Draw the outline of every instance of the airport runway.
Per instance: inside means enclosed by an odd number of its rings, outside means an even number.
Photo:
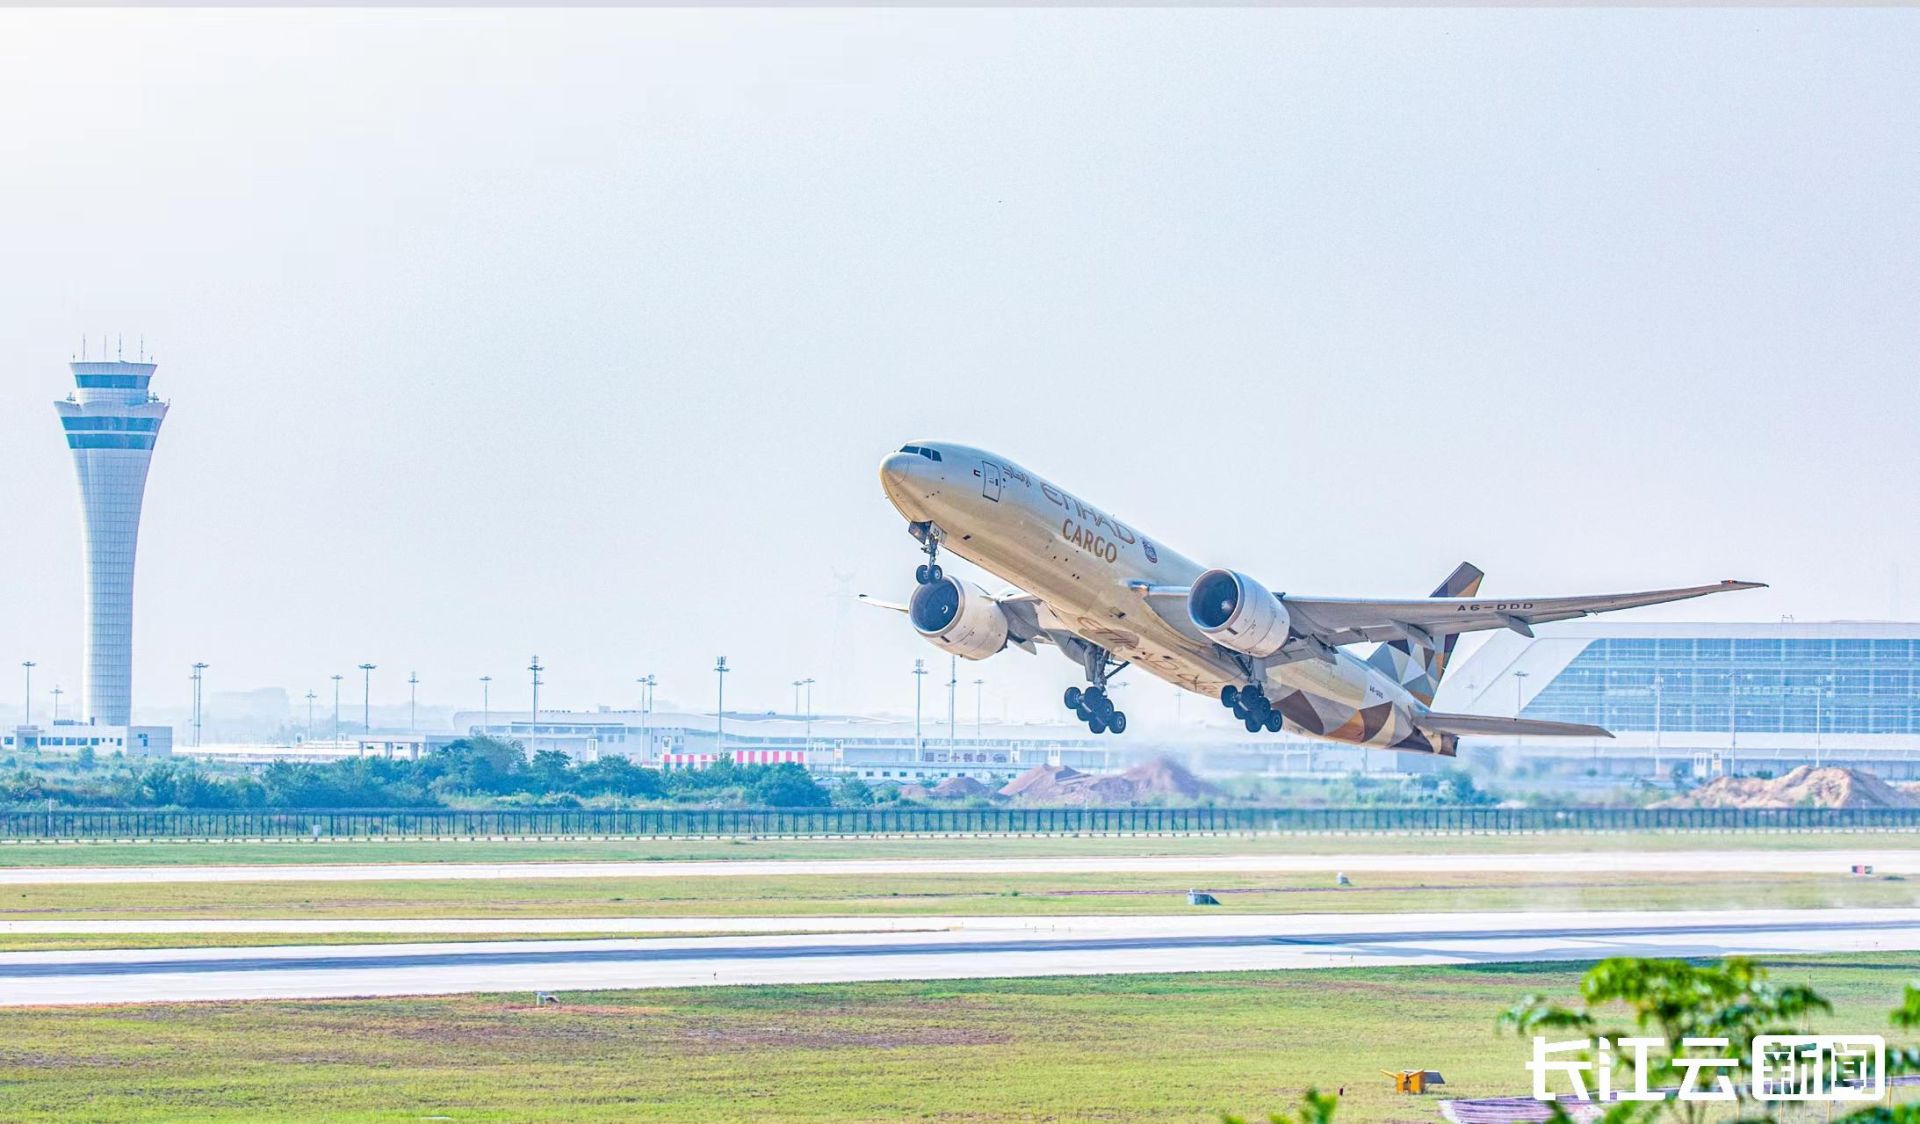
[[[1920,949],[1920,909],[1551,913],[1025,918],[953,918],[943,931],[848,932],[726,937],[164,950],[0,953],[0,1006],[281,998],[324,998],[480,992],[554,992],[657,987],[1354,967],[1595,959],[1615,955],[1705,956]],[[780,919],[794,925],[817,924],[821,919]],[[874,919],[828,919],[874,925]]]
[[[1871,864],[1878,873],[1920,874],[1920,850],[1900,851],[1731,851],[1626,852],[1622,851],[1496,854],[1405,853],[1401,854],[1136,856],[1080,856],[961,859],[610,861],[471,863],[416,863],[0,868],[0,885],[247,882],[254,881],[386,881],[587,878],[703,878],[827,875],[1154,873],[1172,874],[1369,872],[1505,873],[1767,871],[1779,873],[1846,873],[1853,864]]]

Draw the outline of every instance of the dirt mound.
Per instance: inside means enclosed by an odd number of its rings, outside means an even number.
[[[1215,789],[1173,760],[1162,758],[1140,764],[1118,775],[1093,775],[1062,766],[1035,766],[1000,789],[998,794],[1024,803],[1079,805],[1123,805],[1163,799],[1194,799],[1218,794]]]
[[[1771,781],[1752,777],[1721,776],[1683,795],[1653,806],[1677,808],[1899,808],[1920,806],[1920,798],[1895,787],[1873,773],[1844,768],[1801,766]]]
[[[1059,799],[1061,794],[1090,776],[1068,767],[1040,765],[1036,766],[1015,778],[998,790],[1000,796],[1039,802],[1051,802]]]
[[[944,779],[931,790],[931,794],[934,798],[944,800],[957,800],[990,796],[994,791],[981,782],[969,776],[955,776]]]
[[[1120,775],[1133,786],[1135,800],[1155,798],[1195,799],[1220,795],[1220,790],[1199,778],[1182,764],[1169,758],[1161,757],[1134,766]]]
[[[899,795],[902,800],[926,801],[931,798],[931,791],[920,784],[908,784],[900,786]]]

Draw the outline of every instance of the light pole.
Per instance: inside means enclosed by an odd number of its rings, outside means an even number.
[[[369,662],[358,665],[363,674],[363,735],[370,735],[371,731],[370,718],[370,672],[377,666]]]
[[[202,743],[202,705],[203,673],[210,665],[204,662],[197,662],[192,665],[194,745],[198,748]]]
[[[526,725],[526,736],[537,750],[540,743],[540,672],[547,671],[540,666],[540,656],[537,652],[532,662],[526,665],[526,671],[534,672],[534,712]]]
[[[951,747],[957,738],[956,725],[957,685],[957,656],[950,655],[950,673],[947,685],[948,689],[949,713],[949,746]]]
[[[1516,686],[1516,698],[1515,717],[1519,718],[1524,705],[1523,696],[1524,680],[1529,676],[1529,672],[1522,670],[1513,672]]]
[[[484,675],[479,678],[483,689],[483,721],[482,726],[483,736],[490,736],[490,684],[493,678],[489,675]]]
[[[310,689],[305,693],[305,698],[308,704],[308,719],[306,725],[305,735],[308,740],[312,740],[314,719],[314,705],[317,694]]]
[[[419,681],[416,672],[410,672],[408,683],[410,688],[409,699],[409,734],[417,733],[417,685]]]
[[[984,678],[976,678],[972,683],[976,688],[976,711],[975,734],[976,741],[982,738],[982,694]]]
[[[811,744],[811,726],[813,718],[811,699],[811,688],[816,680],[810,677],[802,680],[800,684],[804,687],[806,696],[805,709],[805,739],[808,749]]]
[[[333,739],[337,744],[341,739],[341,683],[344,677],[342,674],[336,673],[330,677],[333,683]]]
[[[649,715],[651,711],[653,688],[657,681],[656,676],[651,673],[635,680],[641,688],[641,706],[640,710],[643,717]]]
[[[53,716],[52,721],[55,726],[59,725],[60,721],[60,697],[63,692],[62,688],[57,684],[52,688],[51,693],[53,700]]]
[[[717,679],[716,726],[716,760],[723,751],[724,687],[724,677],[729,671],[726,656],[717,657],[715,668]]]
[[[22,722],[23,726],[31,725],[31,671],[37,664],[32,660],[27,660],[22,663],[25,675],[25,690]]]
[[[922,692],[926,670],[923,659],[916,658],[913,673],[916,679],[915,690],[916,696],[915,725],[916,763],[920,760],[924,746],[922,735]]]

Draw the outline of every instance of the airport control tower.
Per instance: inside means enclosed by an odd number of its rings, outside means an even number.
[[[131,721],[131,645],[135,551],[145,483],[155,441],[168,407],[148,391],[155,363],[116,361],[71,362],[76,389],[66,400],[55,403],[78,473],[85,528],[86,577],[84,721],[98,725],[125,726]]]

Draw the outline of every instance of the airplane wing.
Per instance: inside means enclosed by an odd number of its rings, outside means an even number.
[[[1371,641],[1412,640],[1433,649],[1435,639],[1460,633],[1505,628],[1531,637],[1533,625],[1577,618],[1599,613],[1672,602],[1733,590],[1763,588],[1765,583],[1726,581],[1717,584],[1643,592],[1550,598],[1432,598],[1413,600],[1318,598],[1283,595],[1282,600],[1293,615],[1295,628],[1333,646]]]
[[[1010,639],[1029,652],[1034,652],[1034,643],[1054,643],[1046,628],[1040,621],[1042,603],[1038,597],[1028,594],[1010,592],[995,599],[1006,613],[1010,623]]]
[[[1611,732],[1599,726],[1538,720],[1429,712],[1416,719],[1415,724],[1423,729],[1464,736],[1550,736],[1612,738]]]

